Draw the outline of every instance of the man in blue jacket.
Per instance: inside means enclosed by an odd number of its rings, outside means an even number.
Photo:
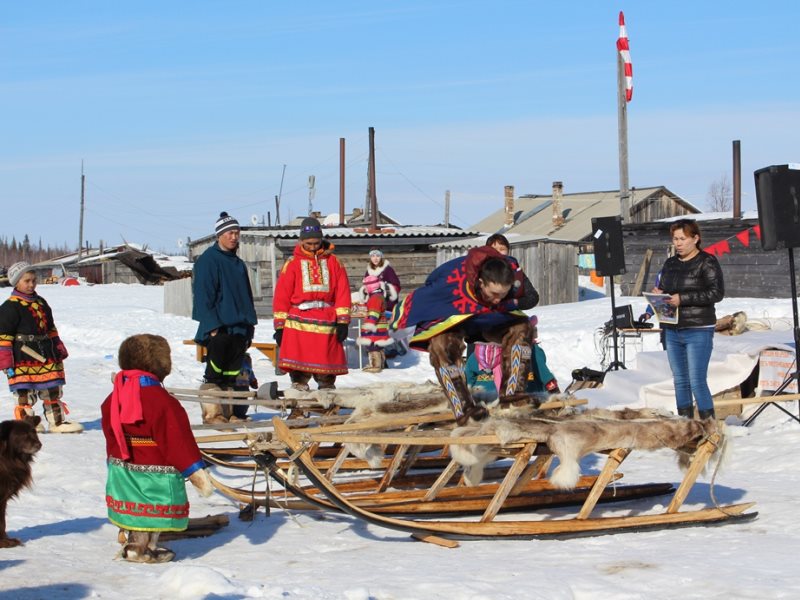
[[[196,261],[193,272],[193,319],[200,323],[194,341],[207,348],[204,389],[236,389],[236,377],[241,373],[246,351],[252,340],[257,319],[246,264],[236,255],[239,245],[240,227],[236,219],[222,211],[215,225],[217,243],[208,248]],[[244,419],[248,407],[244,405],[231,406],[203,403],[203,421],[207,423],[219,423]]]

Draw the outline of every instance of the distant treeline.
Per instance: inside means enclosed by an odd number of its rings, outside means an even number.
[[[33,264],[42,261],[67,254],[75,250],[66,246],[51,247],[51,246],[44,247],[40,238],[37,244],[32,244],[27,233],[19,243],[13,236],[9,242],[7,237],[0,236],[0,267],[6,268],[12,264],[19,261],[26,261]]]

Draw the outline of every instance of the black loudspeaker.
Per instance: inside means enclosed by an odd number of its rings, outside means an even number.
[[[598,276],[615,276],[626,272],[622,234],[622,220],[620,216],[612,216],[608,217],[597,217],[592,219],[592,228],[595,263],[595,270]]]
[[[759,224],[761,233],[761,245],[764,250],[800,247],[800,164],[770,166],[754,171]]]

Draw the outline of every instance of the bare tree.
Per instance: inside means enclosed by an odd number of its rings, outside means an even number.
[[[732,209],[732,186],[727,174],[723,173],[720,178],[714,181],[709,187],[707,195],[707,207],[712,212],[726,212]]]

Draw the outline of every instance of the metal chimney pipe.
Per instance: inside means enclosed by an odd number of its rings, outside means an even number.
[[[339,225],[344,227],[345,221],[345,138],[340,138],[339,142],[340,158],[340,174],[339,197]]]
[[[504,222],[504,226],[509,227],[514,224],[514,186],[504,186],[504,211],[505,217]]]
[[[733,219],[739,219],[742,217],[741,204],[741,159],[740,140],[735,140],[732,142],[733,146]]]

